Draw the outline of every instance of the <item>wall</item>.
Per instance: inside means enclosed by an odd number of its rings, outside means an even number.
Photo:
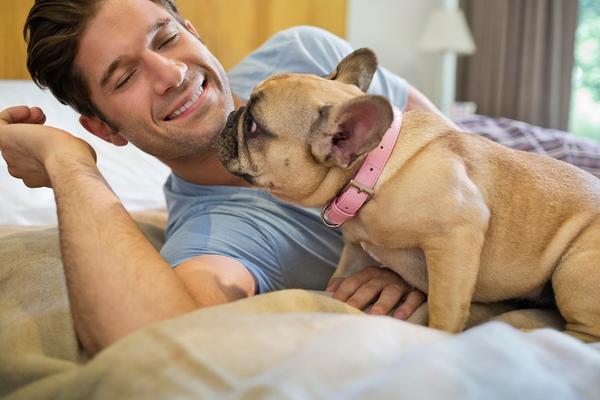
[[[438,86],[441,78],[441,58],[435,55],[424,53],[417,50],[416,45],[429,13],[435,8],[444,4],[445,0],[348,0],[347,38],[356,47],[370,47],[375,51],[382,65],[406,79],[435,102],[439,94]]]
[[[23,25],[29,10],[34,0],[0,0],[0,79],[17,79],[29,77],[25,64],[26,56],[25,44],[22,34]]]
[[[190,19],[210,48],[228,70],[246,55],[261,44],[277,31],[293,26],[306,24],[319,26],[343,37],[346,35],[346,0],[191,0],[177,0],[183,16]]]
[[[329,30],[343,37],[346,33],[346,0],[191,0],[177,0],[183,16],[190,19],[213,52],[222,62],[226,69],[230,68],[277,31],[293,25],[308,24],[319,26]],[[0,0],[0,79],[29,79],[25,64],[25,45],[22,35],[23,24],[34,0]]]
[[[276,31],[293,25],[310,24],[320,26],[348,39],[356,47],[368,46],[375,50],[383,65],[402,76],[433,100],[437,99],[441,76],[440,60],[438,56],[417,51],[416,45],[428,15],[435,8],[450,0],[234,0],[177,0],[183,15],[191,20],[209,46],[228,69]],[[29,78],[25,66],[25,47],[21,33],[23,23],[33,0],[0,0],[0,79]]]

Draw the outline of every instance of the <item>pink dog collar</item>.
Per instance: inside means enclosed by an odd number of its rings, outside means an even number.
[[[402,112],[395,107],[393,109],[394,117],[391,125],[384,135],[379,145],[368,154],[364,162],[358,172],[345,188],[340,195],[323,207],[321,214],[321,220],[326,226],[334,228],[340,226],[349,219],[356,215],[360,209],[374,194],[373,190],[377,181],[387,162],[397,140],[402,123]]]

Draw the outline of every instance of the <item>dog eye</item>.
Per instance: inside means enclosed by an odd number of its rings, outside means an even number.
[[[256,134],[257,130],[257,126],[256,123],[250,114],[248,114],[246,120],[246,124],[245,129],[246,127],[246,132],[250,134]]]

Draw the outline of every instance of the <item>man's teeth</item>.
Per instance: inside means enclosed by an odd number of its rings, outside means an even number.
[[[168,121],[176,118],[191,107],[198,99],[202,93],[203,91],[203,87],[199,86],[188,101],[181,107],[167,117]]]

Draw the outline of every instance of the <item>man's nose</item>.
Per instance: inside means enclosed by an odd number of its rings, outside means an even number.
[[[183,83],[186,73],[188,68],[186,64],[154,52],[149,52],[146,57],[145,63],[147,68],[151,74],[152,86],[157,95],[164,95],[171,87],[177,87]]]

